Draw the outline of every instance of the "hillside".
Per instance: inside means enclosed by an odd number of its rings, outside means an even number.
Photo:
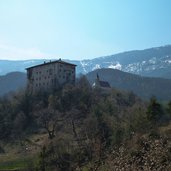
[[[162,171],[171,169],[171,158],[170,154],[171,144],[171,102],[163,106],[154,98],[145,103],[132,93],[122,91],[115,89],[106,92],[91,88],[84,75],[77,82],[75,86],[70,85],[66,85],[62,88],[49,93],[38,93],[33,95],[26,91],[21,91],[18,93],[12,94],[6,98],[0,98],[0,170],[37,171],[90,171],[139,170],[150,171],[155,170]]]
[[[92,71],[96,69],[105,68],[109,68],[118,69],[127,72],[144,76],[153,77],[171,78],[171,45],[167,45],[167,46],[156,47],[143,50],[135,50],[121,53],[115,54],[108,56],[100,57],[88,60],[67,60],[65,61],[73,63],[77,65],[77,74],[81,73],[85,74]],[[49,61],[50,59],[49,60],[45,59],[40,59],[42,60],[30,60],[16,61],[0,60],[0,75],[3,75],[7,73],[16,71],[25,72],[25,68],[39,64],[43,63],[45,61]],[[51,60],[55,60],[60,58],[54,58]]]
[[[96,77],[97,72],[98,73],[101,79],[109,82],[111,86],[118,89],[131,91],[138,95],[139,96],[144,99],[149,99],[153,96],[156,96],[158,100],[162,100],[167,101],[171,99],[171,88],[170,90],[171,84],[171,80],[169,79],[156,78],[144,77],[124,72],[114,69],[98,69],[87,74],[87,77],[91,84],[93,83]],[[10,92],[11,91],[15,91],[18,89],[25,87],[26,83],[26,75],[25,73],[17,72],[13,72],[4,76],[0,76],[0,96],[5,95],[5,94]]]
[[[11,72],[13,73],[9,73],[3,76],[0,76],[0,96],[1,96],[12,91],[16,91],[17,90],[25,87],[26,85],[26,75],[25,73],[17,72]]]
[[[171,84],[171,80],[169,79],[156,78],[152,78],[144,77],[128,73],[124,72],[114,69],[99,69],[89,73],[86,75],[91,84],[93,83],[96,78],[97,72],[99,75],[101,80],[104,80],[109,82],[112,87],[125,90],[131,91],[138,95],[139,96],[144,99],[148,99],[153,96],[155,96],[160,100],[170,100],[171,98],[171,88],[170,90]]]

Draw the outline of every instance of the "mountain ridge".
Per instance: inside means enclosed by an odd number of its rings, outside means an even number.
[[[77,60],[65,60],[65,61],[73,63],[77,65],[77,74],[81,73],[83,74],[87,74],[87,73],[97,69],[104,68],[109,68],[118,69],[127,72],[144,76],[153,77],[158,77],[167,78],[171,79],[171,45],[165,45],[167,46],[155,47],[142,50],[137,50],[127,51],[119,53],[112,55],[97,57],[93,59]],[[3,75],[7,73],[16,71],[25,72],[25,68],[43,63],[45,61],[50,61],[50,59],[34,59],[36,60],[31,59],[33,60],[24,60],[14,61],[4,60],[0,60],[0,75]],[[52,60],[57,60],[55,59],[51,59]]]

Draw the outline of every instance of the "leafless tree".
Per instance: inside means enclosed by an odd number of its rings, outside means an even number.
[[[39,125],[46,130],[49,136],[49,139],[53,139],[55,136],[55,130],[58,122],[63,121],[63,119],[61,117],[61,113],[59,111],[48,108],[44,109],[40,110],[42,111],[37,112],[38,120]]]

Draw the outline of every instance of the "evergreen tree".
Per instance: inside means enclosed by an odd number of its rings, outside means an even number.
[[[150,100],[149,107],[148,105],[147,112],[147,116],[150,121],[155,122],[159,121],[159,120],[162,116],[164,114],[161,104],[157,102],[156,98],[154,97],[153,96]]]

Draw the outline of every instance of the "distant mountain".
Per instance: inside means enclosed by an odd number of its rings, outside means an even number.
[[[6,75],[2,76],[0,76],[0,96],[5,95],[7,93],[12,92],[10,91],[15,91],[26,86],[26,75],[25,73],[17,72],[13,72]]]
[[[26,72],[25,68],[43,63],[45,60],[43,59],[41,60],[18,60],[14,61],[6,60],[0,60],[0,75],[4,75],[11,72]]]
[[[138,95],[139,96],[144,99],[148,99],[153,96],[155,96],[160,100],[171,100],[171,79],[155,78],[144,77],[128,73],[114,69],[99,69],[89,73],[86,75],[88,79],[91,84],[95,81],[97,73],[99,74],[100,80],[107,81],[110,83],[111,87],[113,87],[119,89],[131,91]]]
[[[108,56],[107,56],[96,58],[89,60],[80,60],[82,61],[74,60],[65,60],[72,63],[73,63],[77,65],[77,74],[81,73],[85,74],[92,71],[96,69],[105,68],[109,68],[118,69],[127,72],[144,76],[153,77],[160,77],[167,78],[171,79],[171,45],[166,45],[168,46],[165,46],[153,48],[142,50],[137,50],[120,53]],[[0,75],[3,75],[9,72],[17,71],[24,72],[25,72],[25,68],[35,65],[43,63],[44,61],[48,61],[50,60],[43,59],[41,60],[34,60],[14,61],[0,60]],[[51,59],[54,60],[56,59]]]
[[[169,46],[166,46],[154,48],[142,50],[138,50],[121,53],[109,56],[108,56],[97,58],[90,60],[85,60],[81,61],[82,69],[83,67],[82,72],[86,73],[91,71],[95,69],[105,68],[109,68],[118,69],[127,72],[144,76],[152,77],[156,77],[171,78],[171,45],[167,45]]]

